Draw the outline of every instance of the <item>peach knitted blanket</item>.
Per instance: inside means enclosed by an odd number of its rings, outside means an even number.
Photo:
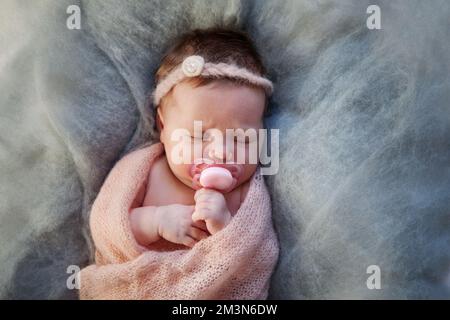
[[[122,158],[110,172],[93,205],[90,218],[90,227],[96,249],[95,263],[83,269],[80,274],[80,299],[266,299],[268,294],[269,281],[277,260],[279,251],[278,243],[272,224],[270,198],[263,179],[258,169],[251,179],[249,190],[246,198],[228,226],[217,233],[197,243],[193,248],[171,243],[163,239],[147,247],[140,246],[133,237],[129,221],[129,214],[132,208],[139,207],[138,193],[147,182],[149,171],[154,160],[164,152],[162,145],[158,143],[131,153]]]

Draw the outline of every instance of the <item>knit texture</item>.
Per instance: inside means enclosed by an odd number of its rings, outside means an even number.
[[[143,184],[147,182],[149,171],[154,161],[164,150],[162,144],[158,143],[148,147],[132,152],[119,161],[110,172],[93,205],[90,218],[90,228],[96,248],[96,263],[83,269],[80,274],[80,299],[266,299],[268,294],[269,281],[278,257],[279,247],[272,223],[270,198],[263,179],[258,169],[252,177],[246,198],[228,226],[217,233],[195,244],[193,248],[171,243],[163,239],[145,247],[139,245],[132,234],[129,219],[130,209],[141,206],[136,200],[136,195]]]
[[[271,81],[261,76],[259,76],[248,70],[232,64],[222,63],[215,64],[213,63],[205,63],[200,76],[216,78],[229,78],[240,79],[250,84],[262,87],[269,97],[273,92],[273,85]],[[153,93],[153,102],[155,106],[159,105],[160,101],[174,86],[188,77],[184,73],[181,66],[178,66],[171,72],[158,84]]]

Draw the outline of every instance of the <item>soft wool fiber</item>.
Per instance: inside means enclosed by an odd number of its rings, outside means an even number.
[[[129,0],[88,1],[72,0],[0,0],[0,7],[0,212],[0,298],[78,298],[78,292],[67,288],[68,265],[84,267],[92,262],[88,223],[91,206],[107,175],[119,158],[138,144],[157,141],[153,128],[154,110],[144,102],[154,83],[153,75],[164,52],[176,36],[187,30],[222,24],[231,24],[247,31],[255,41],[274,84],[266,126],[280,130],[280,170],[276,175],[265,177],[273,208],[274,223],[280,242],[280,258],[271,282],[269,298],[310,299],[450,298],[450,102],[450,0],[345,0],[307,0],[179,1]],[[67,7],[76,4],[81,8],[81,30],[66,29]],[[366,25],[368,6],[375,4],[381,8],[381,30],[369,30]],[[369,265],[379,265],[381,272],[381,290],[369,290],[366,284]]]

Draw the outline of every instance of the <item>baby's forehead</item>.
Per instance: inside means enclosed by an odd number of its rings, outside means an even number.
[[[260,109],[265,107],[266,97],[264,91],[260,88],[241,84],[237,84],[230,81],[225,81],[217,80],[201,86],[193,86],[192,84],[184,82],[177,85],[173,91],[173,104],[177,106],[181,112],[185,111],[193,113],[209,111],[218,109],[214,111],[227,113],[230,112],[243,112],[247,111],[251,114],[255,113],[258,114]]]

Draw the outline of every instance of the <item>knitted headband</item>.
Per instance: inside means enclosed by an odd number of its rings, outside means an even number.
[[[263,88],[269,97],[273,91],[273,85],[271,81],[264,77],[259,76],[248,70],[232,64],[220,63],[217,64],[205,62],[202,56],[192,55],[185,58],[180,66],[178,66],[165,77],[157,86],[153,94],[153,101],[155,106],[159,105],[161,99],[177,84],[187,77],[205,76],[214,77],[226,77],[245,80],[251,84],[259,86]]]

